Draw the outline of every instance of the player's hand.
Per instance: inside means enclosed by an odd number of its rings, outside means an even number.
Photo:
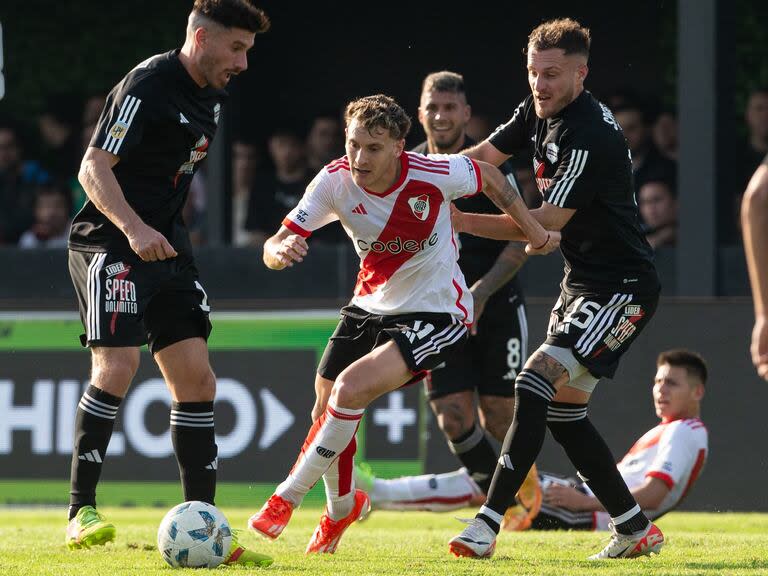
[[[470,335],[475,336],[478,331],[478,326],[479,320],[483,312],[490,294],[487,294],[484,290],[479,287],[479,280],[470,289],[471,294],[472,292],[474,302],[473,306],[474,310],[474,319],[470,329]]]
[[[752,331],[751,352],[752,360],[760,377],[768,381],[768,317],[764,316],[757,317]]]
[[[273,268],[278,270],[293,266],[296,262],[302,262],[308,251],[308,246],[306,240],[298,234],[290,234],[283,239],[277,244],[273,244],[265,245],[265,251],[269,251],[272,258],[272,263],[278,265]]]
[[[550,506],[564,508],[575,511],[583,509],[585,502],[588,498],[586,495],[572,487],[555,484],[553,484],[543,493],[543,502]]]
[[[465,213],[460,210],[452,203],[450,205],[452,226],[455,232],[466,232],[466,228],[467,224],[465,216]]]
[[[131,248],[143,261],[152,261],[165,260],[171,258],[176,257],[177,253],[164,235],[144,223],[140,223],[135,230],[131,230],[126,234]]]
[[[542,245],[535,247],[530,243],[526,244],[525,251],[529,256],[538,255],[545,255],[550,253],[559,248],[561,237],[561,233],[558,231],[547,231],[548,235],[546,242]]]

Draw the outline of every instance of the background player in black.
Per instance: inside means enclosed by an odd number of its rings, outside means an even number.
[[[426,382],[428,399],[451,450],[464,465],[483,492],[487,494],[498,455],[485,435],[484,429],[501,443],[512,421],[514,406],[514,381],[526,358],[527,326],[524,300],[515,276],[527,258],[524,243],[516,242],[504,243],[461,233],[459,263],[474,298],[475,315],[470,338],[462,351],[430,374]],[[418,117],[428,139],[412,150],[424,154],[453,154],[476,144],[465,132],[471,116],[471,108],[467,102],[464,80],[460,74],[448,71],[431,73],[423,80]],[[487,196],[480,194],[455,201],[455,205],[465,212],[500,214],[499,210]],[[508,162],[498,166],[514,187],[518,188]],[[478,390],[481,427],[476,420],[474,395]]]
[[[742,201],[741,216],[745,252],[754,302],[755,320],[751,342],[751,357],[760,377],[768,380],[768,156],[766,156],[762,164],[758,167],[750,181]]]
[[[534,353],[516,379],[516,415],[507,435],[486,503],[468,527],[450,542],[450,550],[457,555],[487,557],[492,554],[502,517],[539,452],[548,427],[611,516],[615,530],[607,547],[590,559],[632,557],[658,551],[663,543],[663,535],[643,514],[616,469],[611,451],[587,417],[587,402],[600,376],[613,376],[620,357],[653,314],[658,300],[659,286],[650,248],[642,234],[633,192],[630,155],[622,133],[609,110],[584,90],[590,42],[589,31],[570,18],[546,22],[533,30],[528,40],[527,67],[531,94],[517,107],[511,120],[467,154],[498,165],[516,151],[534,145],[534,171],[545,202],[532,213],[546,229],[562,231],[561,248],[566,262],[562,293],[552,313],[546,342]],[[455,222],[459,230],[500,239],[521,239],[517,227],[504,217],[488,215],[459,215]]]
[[[95,509],[95,491],[117,412],[139,364],[139,347],[147,342],[172,394],[171,433],[186,500],[214,501],[217,463],[213,411],[216,381],[208,360],[209,306],[194,264],[188,235],[181,214],[194,173],[199,168],[215,133],[224,93],[229,78],[247,69],[247,52],[254,43],[255,33],[266,31],[270,20],[247,0],[196,0],[190,13],[183,48],[148,59],[129,72],[111,92],[81,166],[79,178],[89,200],[74,220],[70,237],[69,265],[86,331],[80,340],[92,350],[91,382],[80,401],[76,418],[71,482],[70,519],[66,534],[69,548],[88,547],[115,539],[115,529]],[[234,539],[227,562],[269,565],[271,558],[244,550]]]

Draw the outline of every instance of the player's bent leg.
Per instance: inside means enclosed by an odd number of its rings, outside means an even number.
[[[114,525],[110,523],[91,505],[80,507],[75,517],[71,519],[67,527],[66,534],[66,543],[69,549],[86,549],[98,545],[103,545],[114,540],[116,535],[116,530]]]
[[[335,553],[341,538],[343,534],[349,526],[356,521],[364,519],[370,511],[370,501],[368,495],[362,490],[357,489],[354,494],[354,504],[352,509],[349,514],[342,518],[335,520],[330,517],[327,510],[321,517],[320,521],[313,534],[306,549],[306,554],[315,553]]]
[[[319,374],[316,374],[315,381],[316,400],[311,413],[311,418],[313,422],[316,421],[325,410],[334,384],[334,381],[324,377]]]
[[[512,422],[514,414],[515,401],[514,397],[481,394],[479,397],[479,414],[482,426],[487,432],[499,442],[503,442],[505,436]]]

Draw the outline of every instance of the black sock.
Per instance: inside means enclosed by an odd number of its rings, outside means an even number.
[[[111,437],[117,412],[122,399],[90,385],[81,397],[76,414],[74,434],[74,443],[71,466],[71,483],[69,513],[69,519],[73,518],[81,507],[96,504],[95,494],[107,448]]]
[[[454,440],[449,440],[449,447],[467,469],[470,475],[483,492],[487,494],[497,462],[497,455],[483,430],[476,421],[470,431]]]
[[[548,426],[556,441],[560,443],[581,477],[599,500],[614,521],[616,530],[623,534],[630,534],[645,529],[649,522],[631,494],[617,468],[612,453],[602,437],[587,417],[587,404],[552,403],[548,412]]]
[[[216,486],[217,448],[215,441],[213,407],[213,401],[208,402],[173,402],[171,412],[171,435],[178,463],[185,501],[196,500],[214,504]]]
[[[544,377],[532,370],[526,369],[520,372],[516,380],[516,401],[513,421],[506,435],[486,503],[477,516],[481,518],[497,533],[500,529],[501,520],[508,507],[515,503],[515,496],[541,449],[546,432],[546,419],[547,407],[557,390]]]

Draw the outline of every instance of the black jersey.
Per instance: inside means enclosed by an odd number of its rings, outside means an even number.
[[[460,251],[459,264],[467,282],[470,287],[492,267],[502,250],[507,246],[507,242],[479,237],[464,233],[459,234]],[[476,213],[497,214],[502,213],[485,194],[480,193],[473,196],[460,198],[454,201],[456,207],[465,212]],[[427,156],[428,152],[428,144],[426,140],[411,150]],[[505,162],[499,168],[506,176],[514,178],[512,168],[509,162]],[[516,276],[506,285],[516,293],[520,291]],[[460,149],[465,149],[475,145],[476,141],[466,136]]]
[[[111,90],[89,146],[103,149],[121,158],[112,169],[128,203],[145,223],[163,234],[180,255],[191,252],[189,236],[182,217],[182,212],[194,174],[199,168],[216,131],[221,104],[227,93],[210,87],[200,88],[184,68],[177,50],[149,58],[132,70]],[[117,252],[130,250],[127,237],[89,200],[74,218],[68,245],[73,250],[91,252]]]
[[[610,110],[585,90],[555,117],[541,119],[536,116],[532,96],[528,96],[516,109],[511,119],[489,136],[489,141],[505,155],[533,146],[533,165],[537,185],[546,203],[577,210],[562,230],[561,248],[565,261],[564,290],[581,293],[625,292],[636,293],[650,293],[659,291],[659,283],[653,260],[653,251],[642,233],[639,215],[633,192],[631,157],[624,137]]]

